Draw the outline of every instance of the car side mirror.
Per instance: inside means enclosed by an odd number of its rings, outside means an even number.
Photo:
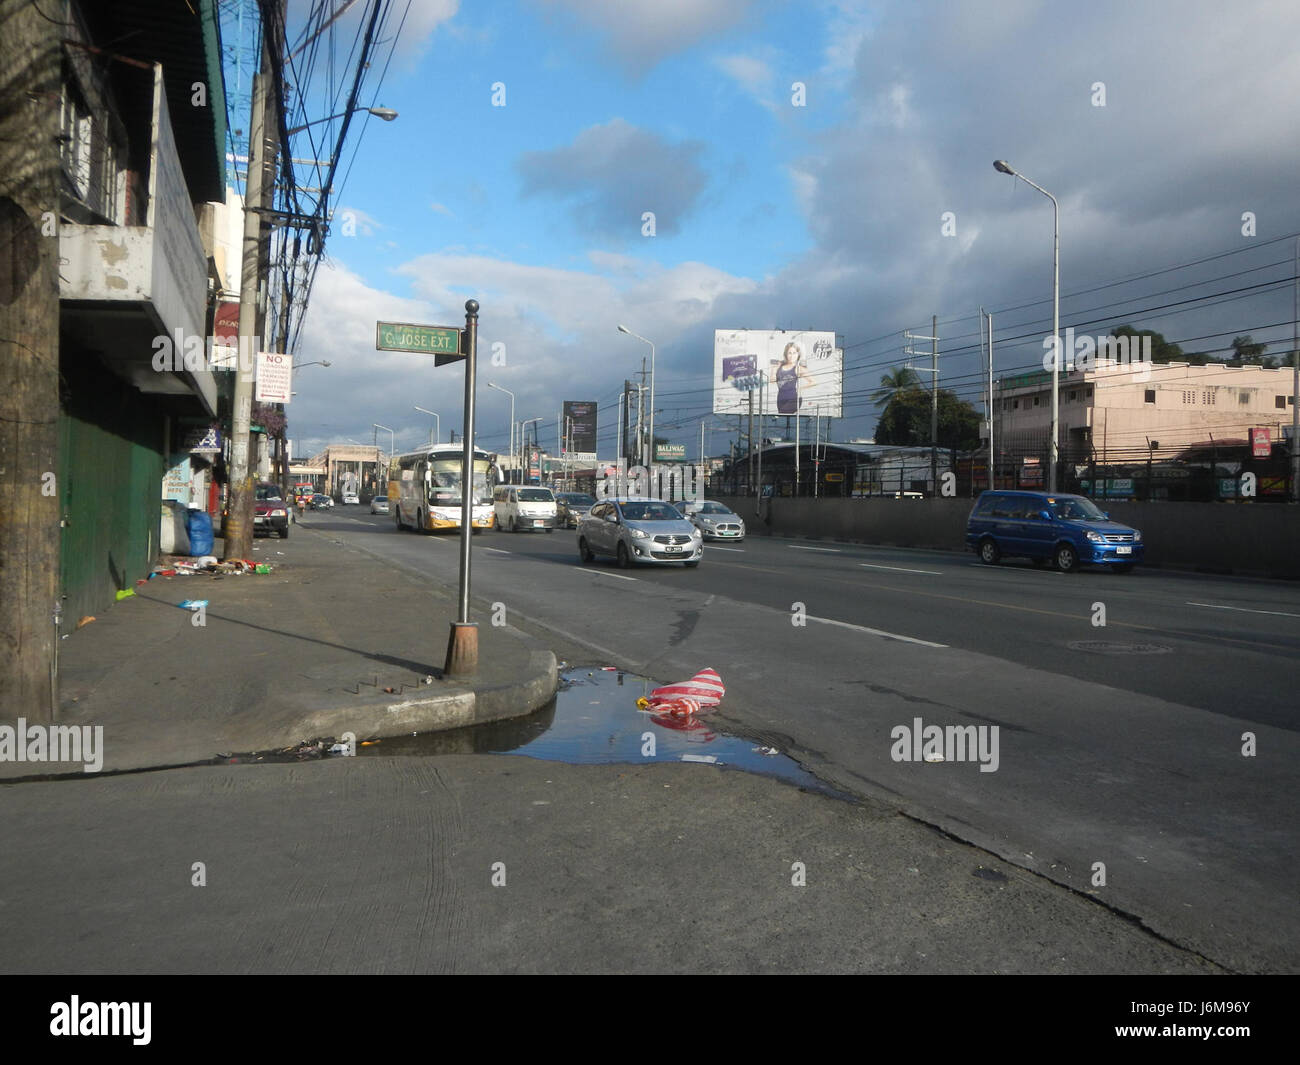
[[[1105,519],[1109,520],[1110,517],[1109,512],[1102,512],[1102,517]]]
[[[1039,512],[1038,517],[1043,520],[1049,521],[1053,520],[1050,511],[1044,510]]]

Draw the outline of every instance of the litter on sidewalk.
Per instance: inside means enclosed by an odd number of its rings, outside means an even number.
[[[196,600],[188,599],[178,604],[179,608],[192,610],[205,609],[209,606],[209,600]]]

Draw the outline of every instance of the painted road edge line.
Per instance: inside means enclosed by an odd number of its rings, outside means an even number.
[[[1300,614],[1281,611],[1274,611],[1196,602],[1189,601],[1184,605],[1214,609],[1278,616],[1293,617],[1300,617]]]
[[[835,549],[796,545],[786,545],[788,549],[811,551],[830,553],[842,553],[842,549]]]
[[[859,563],[858,565],[865,568],[870,568],[897,572],[921,574],[934,575],[943,575],[941,571],[929,571],[925,570],[874,564]]]
[[[884,638],[896,640],[939,649],[946,649],[949,645],[942,644],[907,636],[874,629],[832,619],[806,615],[806,620],[849,629]]]

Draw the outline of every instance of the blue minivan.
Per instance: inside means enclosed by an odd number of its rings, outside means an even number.
[[[968,520],[965,544],[987,564],[997,564],[1002,557],[1026,557],[1039,566],[1051,561],[1060,572],[1072,572],[1083,564],[1105,565],[1126,573],[1143,560],[1144,547],[1140,531],[1113,521],[1087,497],[1068,494],[1019,491],[986,491],[978,498]]]

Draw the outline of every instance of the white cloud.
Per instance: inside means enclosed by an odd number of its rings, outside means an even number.
[[[772,69],[766,61],[754,55],[735,54],[715,58],[715,64],[730,77],[748,94],[763,106],[769,108],[774,107],[772,92],[774,77]]]
[[[300,360],[330,359],[334,365],[302,384],[290,410],[294,435],[318,447],[323,440],[351,437],[368,443],[373,421],[393,427],[399,451],[428,437],[428,419],[411,408],[417,404],[440,413],[443,439],[461,420],[460,372],[454,366],[435,369],[425,356],[375,351],[375,322],[381,320],[461,325],[467,297],[480,302],[479,369],[481,383],[489,379],[516,393],[516,417],[542,417],[552,424],[564,399],[597,398],[606,403],[638,368],[645,347],[616,332],[620,321],[656,341],[659,373],[709,374],[709,356],[682,342],[700,329],[710,331],[727,300],[759,291],[760,283],[695,262],[664,268],[612,252],[591,251],[592,270],[525,265],[487,256],[450,252],[428,254],[403,264],[395,273],[409,282],[412,299],[374,288],[341,265],[323,266],[318,275],[298,354]],[[504,447],[508,418],[508,397],[480,387],[480,440]],[[504,343],[505,366],[492,365],[493,344]]]
[[[668,56],[687,49],[701,41],[715,36],[741,22],[753,7],[753,0],[537,0],[550,10],[560,9],[595,28],[602,35],[627,71],[639,76]]]

